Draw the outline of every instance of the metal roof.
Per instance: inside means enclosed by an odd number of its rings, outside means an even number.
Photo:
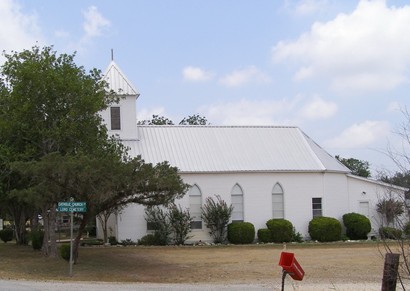
[[[109,85],[109,89],[114,91],[116,94],[121,95],[134,96],[138,97],[140,95],[132,84],[126,77],[122,72],[118,66],[114,61],[111,61],[106,70],[103,76],[103,80],[107,82]]]
[[[319,146],[297,127],[271,126],[202,126],[142,125],[137,127],[138,135],[138,141],[123,141],[126,146],[130,148],[131,156],[141,155],[146,162],[155,163],[167,161],[172,165],[178,167],[181,172],[247,172],[251,171],[260,172],[287,171],[332,171],[348,173],[348,169]]]

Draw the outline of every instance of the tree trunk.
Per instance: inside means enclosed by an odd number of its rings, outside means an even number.
[[[43,255],[49,257],[53,258],[57,258],[58,256],[55,227],[56,225],[56,204],[52,204],[47,206],[41,211],[43,212],[44,230],[44,234],[42,250]]]
[[[76,264],[78,260],[78,251],[82,234],[84,231],[85,230],[88,219],[88,213],[84,213],[78,231],[77,235],[73,243],[73,260],[74,264]]]

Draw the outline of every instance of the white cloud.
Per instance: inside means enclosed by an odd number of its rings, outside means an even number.
[[[189,66],[184,68],[182,73],[183,75],[183,79],[187,81],[191,81],[198,82],[210,80],[213,76],[213,74],[202,69],[197,67],[196,67]]]
[[[369,146],[379,140],[385,139],[390,133],[390,127],[387,121],[366,121],[360,124],[355,124],[350,127],[346,129],[338,136],[332,139],[325,141],[325,146],[332,148],[351,148],[364,147]]]
[[[326,119],[333,116],[337,112],[338,108],[337,104],[333,102],[329,101],[326,101],[321,98],[316,96],[317,97],[314,97],[312,101],[307,104],[301,109],[301,113],[302,117],[309,119],[315,120],[316,119]]]
[[[268,83],[272,81],[269,76],[259,70],[255,66],[251,66],[244,69],[234,71],[231,73],[219,79],[220,84],[229,87],[237,87],[249,83]]]
[[[298,97],[293,100],[265,100],[259,101],[243,99],[238,102],[230,102],[214,104],[200,108],[199,112],[205,115],[213,124],[232,125],[281,125],[293,125],[289,118],[290,113],[292,112],[298,101]]]
[[[399,102],[395,101],[392,102],[388,105],[387,110],[389,112],[396,113],[400,113],[403,107],[401,106]]]
[[[1,21],[0,32],[0,45],[1,49],[9,53],[12,50],[19,51],[25,49],[29,49],[37,43],[41,46],[45,42],[38,24],[37,15],[34,13],[29,14],[22,11],[20,5],[15,0],[4,0],[0,2],[0,17]]]
[[[83,15],[85,20],[83,24],[83,28],[85,32],[85,38],[91,38],[96,37],[102,35],[103,32],[105,28],[110,26],[111,25],[110,21],[103,17],[95,6],[91,6],[85,11],[83,11]]]
[[[291,1],[289,0],[285,2],[285,7],[290,10],[297,15],[306,15],[314,13],[323,9],[326,7],[328,1],[326,0],[309,0]]]
[[[278,62],[292,61],[297,68],[294,78],[298,80],[315,77],[330,81],[330,85],[335,89],[363,90],[386,90],[394,88],[406,81],[406,74],[410,65],[410,38],[404,37],[408,32],[410,25],[410,6],[396,7],[387,7],[385,1],[372,1],[362,0],[351,14],[339,14],[334,20],[324,23],[317,22],[311,27],[310,31],[302,35],[295,41],[286,42],[281,40],[273,49],[273,61]]]

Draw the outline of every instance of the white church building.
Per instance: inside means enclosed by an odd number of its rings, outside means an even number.
[[[141,155],[146,162],[154,164],[165,161],[178,168],[185,183],[191,185],[190,189],[184,197],[176,202],[184,208],[188,208],[194,219],[191,242],[211,240],[206,227],[201,220],[200,210],[207,197],[218,195],[229,204],[234,206],[232,220],[251,222],[256,230],[266,227],[266,221],[272,218],[284,218],[292,222],[297,232],[308,238],[308,224],[313,217],[320,216],[334,217],[341,221],[344,214],[354,212],[368,216],[372,225],[372,234],[376,234],[380,225],[380,216],[375,209],[378,200],[388,193],[402,195],[407,189],[396,187],[373,180],[351,175],[350,170],[329,154],[299,128],[294,126],[237,126],[137,125],[136,105],[139,94],[113,60],[104,74],[104,80],[108,82],[110,88],[123,98],[118,104],[114,104],[101,114],[111,135],[118,135],[124,144],[130,149],[129,154],[133,156]],[[148,233],[144,206],[133,204],[128,206],[119,214],[112,216],[109,221],[109,235],[115,236],[118,241],[129,239],[136,241]]]

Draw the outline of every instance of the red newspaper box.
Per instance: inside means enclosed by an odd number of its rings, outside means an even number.
[[[279,264],[283,269],[285,271],[295,280],[302,280],[304,276],[304,271],[300,265],[297,261],[293,253],[286,252],[282,252],[281,255],[280,259]]]

